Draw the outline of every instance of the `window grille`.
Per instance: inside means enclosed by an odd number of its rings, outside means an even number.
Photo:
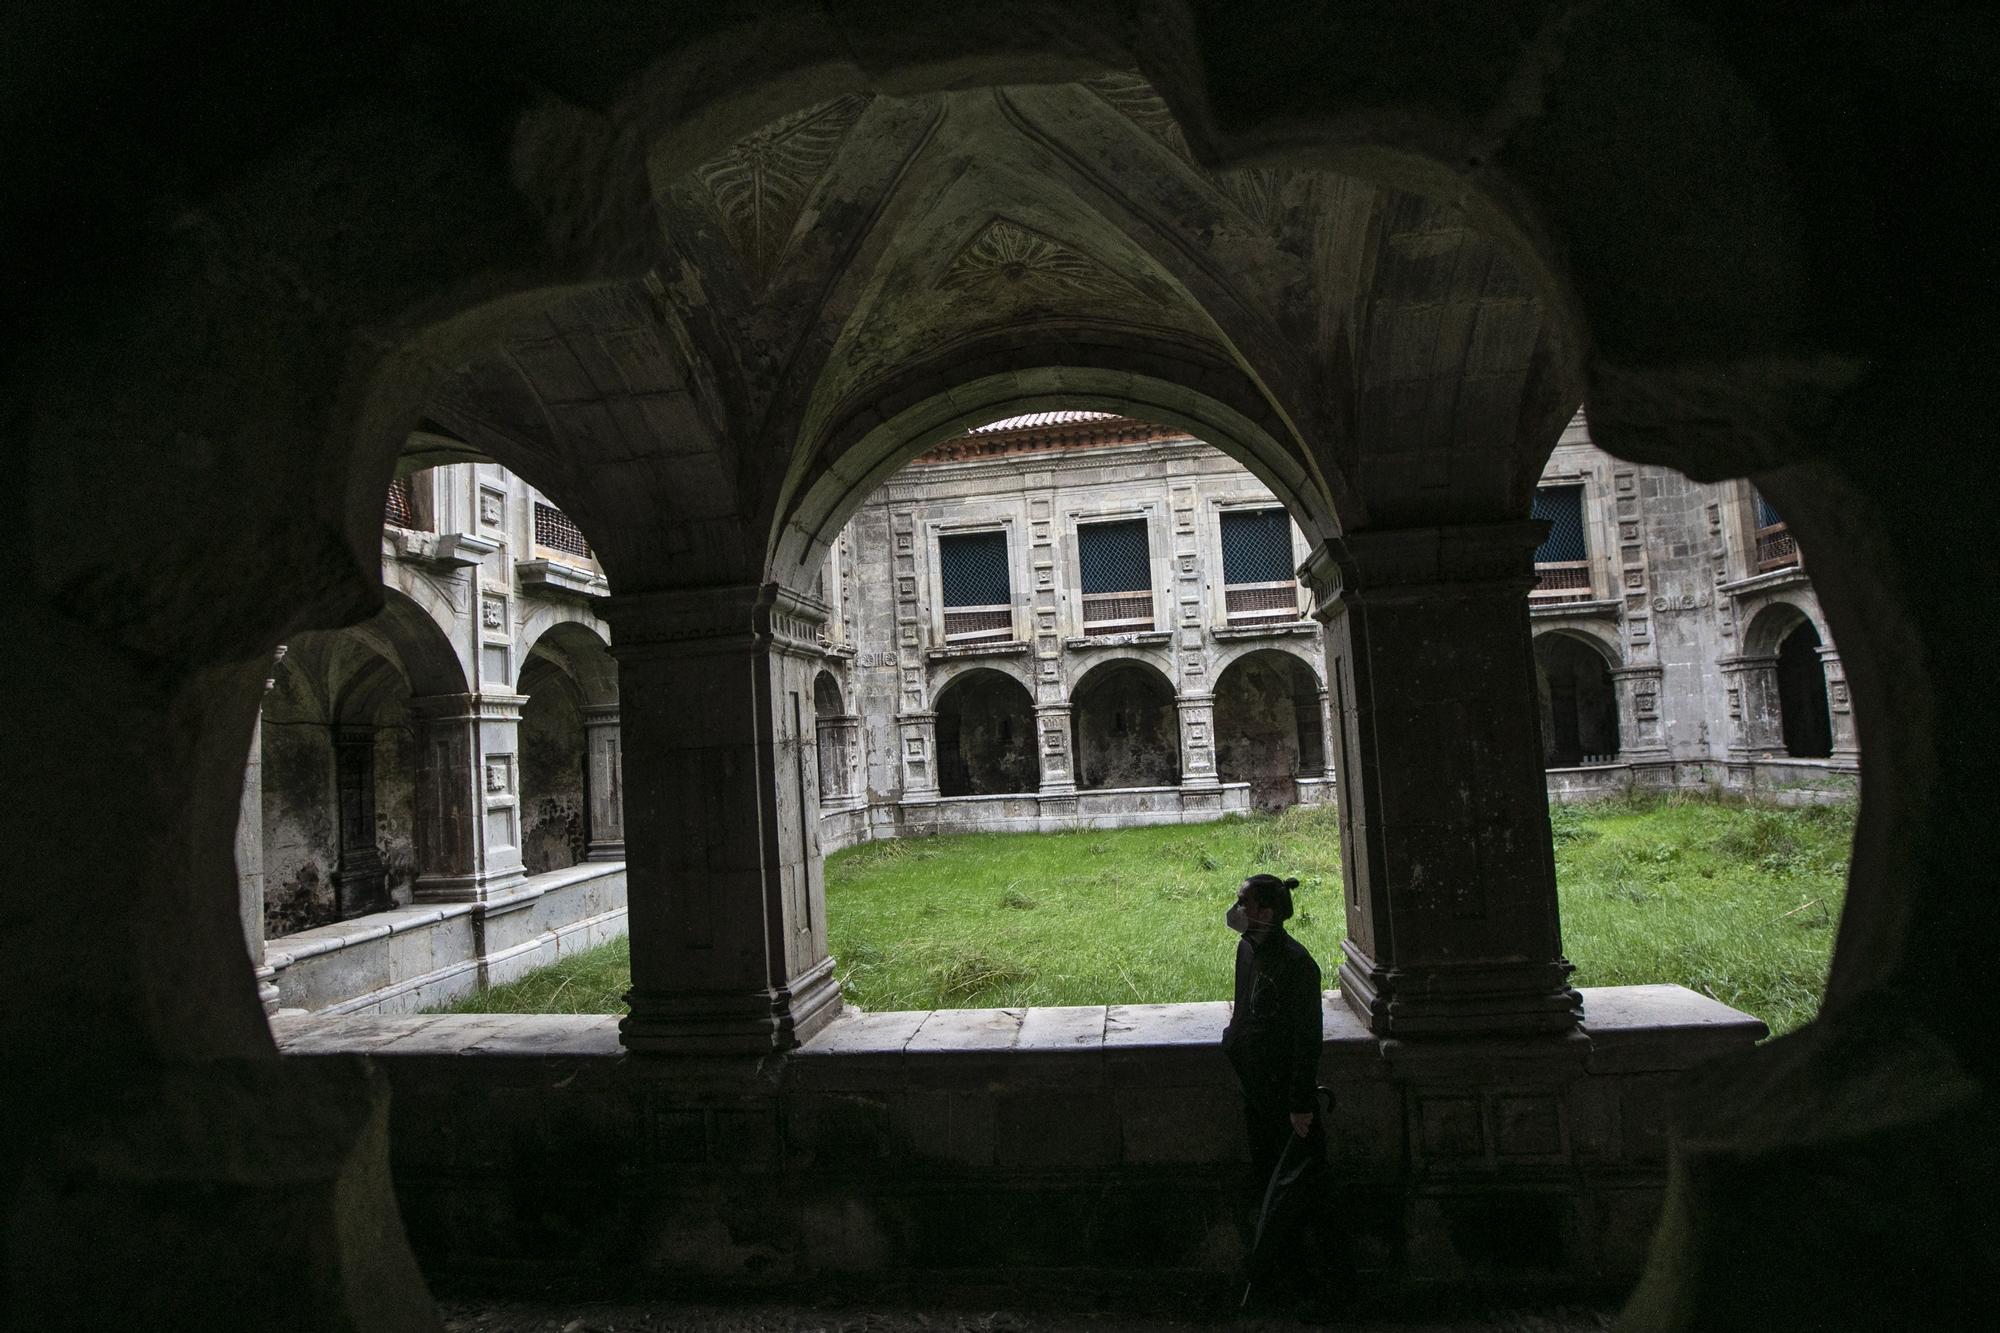
[[[1757,519],[1755,560],[1757,573],[1763,573],[1797,566],[1800,562],[1797,543],[1784,520],[1760,492],[1753,492]]]
[[[1532,517],[1550,521],[1548,535],[1535,553],[1537,581],[1530,595],[1531,603],[1542,604],[1589,601],[1594,593],[1583,514],[1583,486],[1577,485],[1539,487],[1533,500]]]
[[[1299,613],[1293,565],[1292,531],[1289,516],[1281,507],[1261,510],[1224,512],[1221,517],[1221,531],[1226,614],[1231,623],[1279,622],[1298,618]]]
[[[944,634],[947,642],[1010,639],[1013,631],[1007,537],[1004,530],[942,535],[938,543],[939,574],[944,606]]]
[[[398,478],[391,481],[386,495],[384,517],[387,525],[408,529],[416,528],[415,509],[410,486],[407,478]]]
[[[1155,625],[1149,542],[1144,519],[1081,525],[1078,530],[1080,588],[1082,593],[1084,630],[1086,634],[1116,633],[1152,629]]]
[[[580,530],[568,516],[554,506],[538,501],[534,505],[534,538],[536,545],[588,559],[592,557],[592,551]]]

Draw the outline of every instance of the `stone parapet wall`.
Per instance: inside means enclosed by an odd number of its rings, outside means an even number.
[[[1223,1003],[849,1014],[779,1061],[628,1057],[618,1043],[617,1018],[487,1015],[278,1020],[280,1045],[295,1058],[368,1053],[391,1083],[393,1169],[405,1223],[428,1273],[452,1284],[515,1287],[577,1279],[603,1292],[671,1280],[769,1286],[819,1274],[953,1273],[1022,1285],[1056,1270],[1229,1275],[1242,1263],[1246,1168],[1238,1096],[1217,1042],[1229,1008]],[[1332,1197],[1365,1281],[1413,1285],[1509,1281],[1621,1284],[1636,1276],[1663,1199],[1667,1101],[1679,1072],[1761,1037],[1759,1021],[1674,985],[1586,989],[1580,1035],[1514,1042],[1378,1041],[1330,994],[1320,1080],[1337,1094],[1331,1121]]]
[[[1735,797],[1782,805],[1852,802],[1859,794],[1859,770],[1856,764],[1833,760],[1762,759],[1748,762],[1653,762],[1604,764],[1545,770],[1550,801],[1558,803],[1578,803],[1621,798],[1648,792],[1684,792]]]
[[[425,904],[376,913],[268,941],[265,960],[274,971],[282,1008],[330,1014],[406,1014],[447,1003],[484,986],[505,983],[561,957],[625,935],[626,879],[624,863],[590,863],[527,878],[502,898],[479,903]]]

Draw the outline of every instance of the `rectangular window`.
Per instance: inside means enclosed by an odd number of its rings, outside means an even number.
[[[1220,522],[1227,620],[1232,624],[1281,622],[1298,619],[1299,611],[1293,563],[1292,526],[1287,512],[1281,508],[1223,512]]]
[[[1584,521],[1583,486],[1573,484],[1538,488],[1533,501],[1532,516],[1550,521],[1549,533],[1535,553],[1537,582],[1531,593],[1531,602],[1538,604],[1590,601],[1594,595]]]
[[[1084,524],[1078,527],[1079,575],[1085,634],[1118,633],[1154,629],[1154,604],[1147,524],[1143,519]]]
[[[1003,530],[941,535],[938,540],[938,557],[944,616],[944,632],[947,643],[1011,639],[1013,631],[1007,535]]]

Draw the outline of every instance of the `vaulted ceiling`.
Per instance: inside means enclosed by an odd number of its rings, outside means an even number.
[[[658,258],[645,282],[580,296],[516,329],[500,353],[466,369],[441,392],[431,416],[557,494],[591,533],[613,574],[652,585],[756,578],[766,535],[815,480],[865,471],[844,452],[914,449],[882,422],[991,368],[1078,367],[1174,380],[1267,427],[1346,527],[1502,518],[1521,511],[1542,459],[1581,395],[1576,356],[1521,272],[1451,206],[1326,172],[1253,168],[1210,173],[1195,162],[1168,107],[1137,76],[911,97],[845,95],[773,121],[690,171],[653,182]]]

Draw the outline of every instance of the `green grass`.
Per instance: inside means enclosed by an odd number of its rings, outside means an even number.
[[[1273,817],[1233,818],[1207,825],[1036,835],[981,834],[867,844],[827,858],[827,910],[831,947],[846,998],[869,1010],[1182,1001],[1227,998],[1232,945],[1220,918],[1242,876],[1262,870],[1300,878],[1294,931],[1331,972],[1344,932],[1337,829],[1331,808],[1301,808]],[[1556,808],[1553,819],[1564,941],[1580,986],[1676,981],[1765,1019],[1777,1032],[1803,1024],[1816,1010],[1840,905],[1853,812],[1846,806],[1775,810],[1683,798]],[[622,940],[463,1001],[459,1011],[619,1012],[628,980]]]

